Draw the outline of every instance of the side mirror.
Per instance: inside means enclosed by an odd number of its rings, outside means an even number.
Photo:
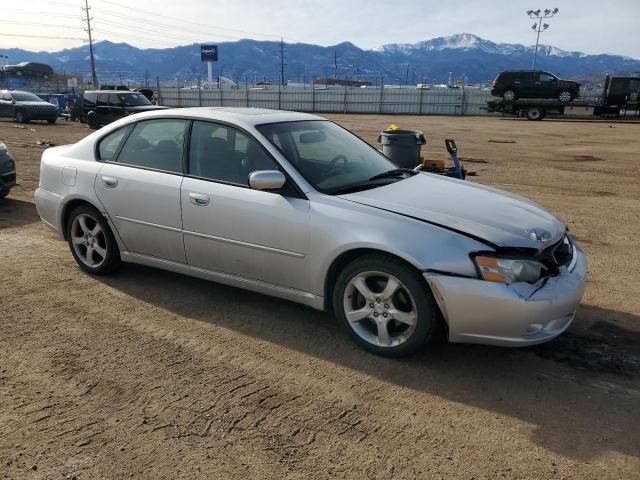
[[[282,189],[286,181],[285,175],[281,172],[277,170],[264,170],[262,171],[254,171],[249,176],[249,185],[252,189],[265,191]]]

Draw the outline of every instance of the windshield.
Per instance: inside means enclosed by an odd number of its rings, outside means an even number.
[[[13,99],[16,101],[38,101],[42,102],[43,100],[34,94],[27,92],[12,92],[11,94]]]
[[[353,134],[333,123],[325,120],[315,120],[311,121],[288,122],[260,125],[256,127],[287,159],[314,188],[321,192],[331,194],[345,193],[385,185],[405,178],[410,174],[385,176],[381,178],[375,178],[387,172],[398,172],[397,167],[381,153]]]
[[[134,106],[151,105],[148,99],[143,95],[139,93],[129,93],[127,94],[117,94],[120,101],[123,106]]]

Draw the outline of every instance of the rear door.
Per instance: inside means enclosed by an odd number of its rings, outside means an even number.
[[[189,152],[188,174],[183,181],[181,197],[185,249],[188,263],[194,266],[303,290],[308,288],[306,261],[308,246],[309,201],[292,191],[272,192],[253,190],[248,186],[248,176],[252,171],[279,169],[276,163],[254,138],[232,127],[211,122],[195,121],[192,128]]]
[[[95,110],[97,115],[99,125],[105,125],[110,123],[110,119],[109,93],[99,93],[97,96],[96,106]]]
[[[100,159],[104,164],[97,176],[95,186],[96,193],[126,246],[127,251],[185,263],[180,202],[180,189],[182,182],[184,148],[188,121],[181,119],[153,119],[141,121],[112,133],[100,141],[98,148]]]

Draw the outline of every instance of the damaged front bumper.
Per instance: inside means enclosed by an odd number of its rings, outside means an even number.
[[[580,302],[586,285],[587,267],[585,255],[576,244],[570,266],[562,267],[558,275],[540,280],[537,284],[517,283],[509,285],[477,279],[429,273],[424,274],[447,322],[450,342],[489,344],[503,346],[526,346],[546,342],[556,337],[569,327],[574,317],[576,309]]]

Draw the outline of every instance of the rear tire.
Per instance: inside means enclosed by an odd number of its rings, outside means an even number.
[[[386,357],[399,357],[413,354],[433,339],[437,328],[441,321],[441,316],[432,294],[425,281],[417,271],[395,258],[383,255],[368,255],[355,260],[344,268],[338,276],[333,293],[333,309],[336,316],[347,330],[355,342],[369,352]]]
[[[107,275],[117,270],[120,266],[121,262],[119,249],[114,236],[104,216],[94,208],[88,205],[80,205],[73,210],[69,216],[66,228],[67,239],[72,254],[77,263],[84,271],[96,275]]]
[[[96,114],[92,112],[87,115],[87,121],[89,128],[94,129],[98,129],[99,127],[97,116]]]
[[[6,197],[10,192],[10,189],[5,189],[7,190],[1,190],[0,193],[0,199],[2,199]]]
[[[528,120],[537,121],[539,121],[543,119],[545,115],[545,113],[543,109],[539,107],[532,107],[527,110],[526,115]]]
[[[517,99],[517,95],[514,89],[507,89],[503,94],[502,99],[508,102],[516,101],[515,100]]]
[[[19,111],[16,112],[16,122],[20,124],[22,124],[27,123],[28,119],[27,121],[26,117],[23,112],[19,110]]]
[[[51,118],[46,121],[50,124],[55,124],[57,120],[57,118]]]

